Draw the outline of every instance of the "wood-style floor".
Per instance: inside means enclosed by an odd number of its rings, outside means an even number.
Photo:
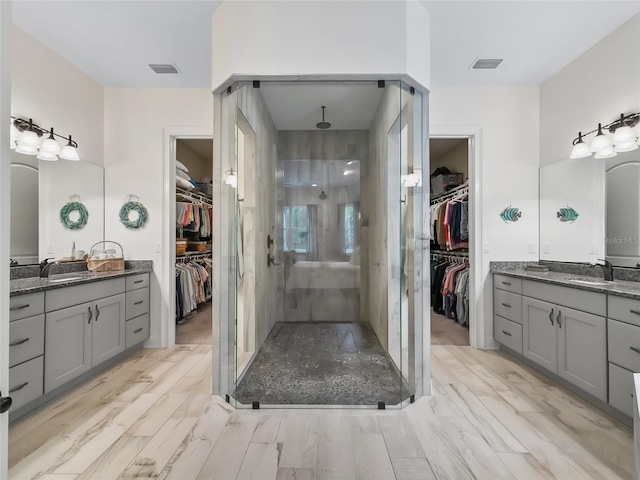
[[[452,345],[469,346],[469,330],[468,328],[445,316],[436,313],[432,311],[431,314],[431,345]]]
[[[309,479],[317,480],[518,479],[633,479],[632,433],[630,429],[500,352],[487,352],[459,346],[432,346],[433,394],[400,411],[356,410],[236,410],[210,396],[211,347],[206,345],[182,345],[170,350],[142,350],[121,364],[85,384],[10,428],[10,478],[54,480],[159,478],[164,479],[274,480]]]
[[[183,323],[176,325],[175,340],[175,344],[206,344],[210,345],[212,342],[212,303],[209,301],[199,305],[197,311],[192,313],[184,319]]]

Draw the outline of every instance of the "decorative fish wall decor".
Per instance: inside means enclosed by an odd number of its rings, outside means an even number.
[[[579,213],[576,210],[569,206],[565,208],[560,208],[557,214],[557,218],[562,222],[569,222],[573,223],[579,217]]]
[[[522,215],[521,211],[517,208],[513,207],[510,206],[505,208],[499,215],[500,217],[505,223],[518,221]]]

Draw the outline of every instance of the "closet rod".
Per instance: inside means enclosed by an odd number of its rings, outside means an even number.
[[[469,186],[467,181],[463,184],[450,190],[445,193],[435,196],[430,199],[430,203],[433,204],[440,203],[444,200],[450,197],[454,197],[458,195],[468,194]]]
[[[212,251],[206,251],[204,252],[187,252],[180,254],[176,254],[176,262],[186,263],[185,262],[201,260],[206,259],[212,259]]]
[[[468,252],[464,252],[446,251],[448,252],[440,251],[431,251],[431,259],[442,259],[454,262],[458,262],[462,261],[468,263],[470,259],[468,258],[469,254]]]

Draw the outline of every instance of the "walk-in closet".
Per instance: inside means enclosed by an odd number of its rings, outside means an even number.
[[[175,344],[211,344],[211,324],[212,312],[211,308],[212,288],[212,233],[213,221],[212,188],[212,139],[177,139],[176,144],[176,252],[175,275]]]
[[[430,138],[431,195],[430,200],[430,228],[431,320],[431,344],[436,345],[469,345],[469,304],[470,268],[469,247],[471,242],[469,228],[469,160],[468,138]]]

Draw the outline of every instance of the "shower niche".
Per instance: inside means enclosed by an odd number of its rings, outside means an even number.
[[[296,406],[362,406],[374,408],[400,408],[423,394],[423,306],[428,285],[424,275],[427,243],[423,228],[424,198],[422,179],[426,133],[426,95],[400,81],[296,82],[251,82],[237,82],[215,97],[219,195],[220,298],[219,323],[221,359],[213,389],[237,408]]]

